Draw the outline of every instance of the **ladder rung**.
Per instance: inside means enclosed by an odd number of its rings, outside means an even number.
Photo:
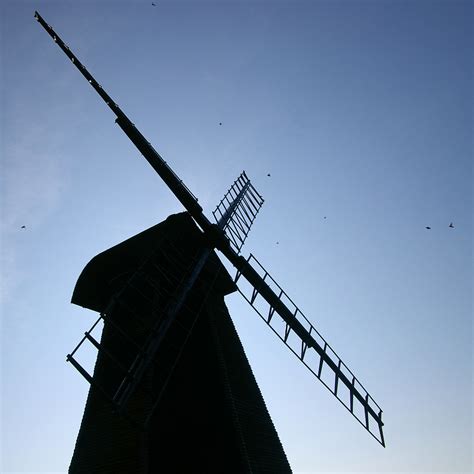
[[[93,384],[93,379],[87,371],[76,361],[72,355],[68,354],[66,358],[66,360],[72,364],[90,384]]]

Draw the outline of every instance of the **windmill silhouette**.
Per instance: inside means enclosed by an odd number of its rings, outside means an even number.
[[[114,113],[115,121],[179,200],[186,210],[96,256],[84,269],[76,285],[72,302],[100,312],[100,317],[67,358],[91,386],[70,472],[91,472],[91,464],[102,458],[101,472],[156,472],[164,466],[201,467],[203,472],[218,472],[217,466],[228,465],[224,472],[290,472],[290,468],[223,302],[224,295],[237,289],[277,336],[381,445],[385,446],[381,409],[356,377],[270,274],[251,253],[247,259],[240,255],[241,248],[264,201],[244,172],[234,182],[213,213],[215,224],[205,216],[198,200],[48,24],[36,11],[34,16]],[[93,376],[80,364],[75,354],[86,344],[90,344],[98,353]],[[173,446],[169,439],[183,442],[182,451],[191,455],[165,460]],[[231,278],[217,257],[216,249],[235,267],[235,278]],[[202,451],[210,442],[215,443],[212,462],[202,456]],[[159,455],[143,454],[143,438],[158,450]],[[103,329],[101,340],[93,335],[102,323]],[[171,432],[184,424],[185,428],[174,438]],[[108,444],[110,454],[94,452]],[[195,388],[200,384],[204,393],[197,397]],[[108,471],[104,460],[117,464]],[[135,431],[127,429],[121,420],[125,420]],[[199,429],[207,421],[209,429]],[[127,451],[127,461],[119,454]],[[192,440],[182,432],[194,434]]]

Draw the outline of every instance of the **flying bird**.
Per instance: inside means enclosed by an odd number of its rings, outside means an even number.
[[[25,229],[26,227],[27,226],[23,225],[22,224],[21,229]]]
[[[156,4],[152,2],[152,4],[151,2],[152,6],[156,6]]]
[[[454,228],[454,226],[452,222],[451,222],[449,226],[447,227]]]
[[[324,219],[327,219],[327,216],[324,216]]]
[[[222,124],[222,122],[219,122],[220,127]]]
[[[270,177],[272,175],[269,173],[268,172],[267,177]]]
[[[431,227],[427,226],[425,228],[429,230],[431,230]]]

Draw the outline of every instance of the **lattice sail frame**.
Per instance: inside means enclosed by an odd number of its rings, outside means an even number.
[[[236,272],[234,282],[239,282],[238,289],[240,293],[272,330],[304,365],[308,368],[354,417],[380,444],[385,447],[385,442],[383,433],[382,410],[379,406],[352,372],[286,293],[254,256],[250,254],[247,261],[260,275],[263,280],[277,295],[294,316],[306,329],[308,333],[316,341],[316,346],[312,347],[296,335],[288,323],[281,318],[275,308],[262,298],[258,298],[259,294],[259,289],[249,284],[243,289],[240,271]],[[320,354],[321,348],[324,355]]]
[[[224,219],[226,220],[223,230],[228,238],[235,251],[239,253],[247,237],[251,227],[258,213],[264,202],[262,196],[257,192],[244,171],[232,185],[212,213],[217,223]]]
[[[146,429],[160,401],[164,391],[204,306],[208,294],[212,289],[215,278],[202,288],[204,296],[199,308],[191,308],[185,301],[181,308],[184,318],[173,318],[166,333],[173,333],[174,338],[181,341],[180,345],[168,346],[167,359],[156,360],[154,356],[156,351],[150,350],[154,337],[165,323],[166,309],[158,301],[165,300],[172,301],[200,257],[199,252],[190,260],[185,259],[178,248],[166,237],[162,237],[160,242],[166,246],[166,251],[160,248],[148,258],[141,265],[127,280],[124,285],[112,298],[108,306],[82,338],[71,353],[67,354],[66,360],[94,387],[98,390],[115,411],[142,429]],[[94,374],[87,369],[82,359],[91,349],[95,351],[95,359],[101,356],[108,360],[109,368],[118,371],[121,375],[112,385],[106,388],[97,381]],[[137,356],[126,363],[120,360],[120,353],[114,352],[103,343],[104,325],[108,325],[110,333],[120,340],[123,348],[131,349]],[[138,390],[147,397],[149,408],[142,413],[132,413],[127,407],[129,399]],[[158,374],[162,383],[159,392],[150,389],[140,372],[140,363],[144,363],[144,368],[150,373]],[[127,325],[135,326],[138,330],[131,333],[112,317],[117,308],[128,317]],[[164,272],[156,263],[157,255],[168,262],[174,273]],[[132,307],[137,298],[148,303],[149,309],[144,313]],[[149,334],[147,337],[138,337],[143,330]],[[168,283],[163,287],[162,282]]]

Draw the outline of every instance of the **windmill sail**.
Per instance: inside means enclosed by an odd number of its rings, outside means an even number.
[[[150,143],[141,133],[121,109],[117,103],[111,98],[54,30],[41,16],[36,10],[34,16],[41,25],[61,49],[116,116],[116,122],[177,198],[196,221],[201,228],[208,229],[211,225],[208,219],[204,216],[202,207],[198,204],[198,200]]]
[[[247,260],[238,254],[263,200],[243,174],[233,185],[224,199],[218,206],[214,215],[218,223],[213,225],[205,215],[196,198],[130,120],[41,16],[35,11],[35,18],[43,27],[87,80],[116,116],[116,122],[183,205],[202,231],[206,244],[202,251],[171,309],[163,319],[165,332],[154,327],[144,354],[154,353],[168,327],[172,324],[179,305],[184,303],[186,296],[213,247],[218,249],[237,270],[237,279],[240,283],[242,276],[250,286],[250,297],[243,294],[252,306],[257,310],[257,301],[264,301],[267,306],[266,312],[258,311],[270,326],[310,370],[316,377],[322,381],[368,431],[384,446],[382,411],[362,385],[281,288],[251,254]],[[138,369],[134,373],[134,377],[128,376],[121,394],[114,396],[115,403],[123,404],[132,393],[136,383],[142,376],[150,360],[139,354],[136,360]],[[84,339],[96,346],[95,342],[86,334]],[[344,403],[342,394],[346,389],[348,402]],[[311,363],[311,357],[316,357],[316,364]]]
[[[145,259],[132,274],[125,274],[123,283],[119,280],[113,285],[118,287],[119,291],[113,291],[106,306],[92,308],[100,311],[100,316],[74,349],[66,358],[91,385],[95,386],[110,403],[115,410],[139,425],[145,426],[151,417],[154,409],[187,341],[200,314],[199,310],[193,312],[181,297],[183,293],[183,286],[194,272],[196,265],[202,258],[202,237],[198,234],[192,238],[197,239],[197,243],[184,253],[182,246],[178,248],[166,234],[158,234],[158,240],[152,244],[157,249]],[[98,383],[95,377],[91,375],[81,362],[91,345],[96,350],[99,357],[108,361],[109,373],[106,383]],[[148,409],[138,417],[130,412],[128,408],[129,401],[137,398],[141,396],[148,400]],[[157,393],[150,388],[146,379],[152,372],[156,380],[161,380],[161,390]],[[110,250],[98,261],[93,261],[89,264],[94,268],[100,265],[107,269]],[[157,359],[155,355],[164,341],[165,334],[174,344],[165,343],[166,349],[161,351],[161,357]],[[184,301],[179,308],[179,315],[175,310],[175,302],[179,299]],[[156,234],[153,228],[141,234]],[[100,337],[99,330],[104,327],[108,328]],[[136,241],[141,238],[136,236],[129,241]],[[125,244],[120,244],[116,249],[123,248]],[[81,292],[76,288],[75,295]]]
[[[218,224],[224,220],[226,223],[220,226],[228,238],[234,250],[239,253],[243,245],[258,212],[263,204],[264,200],[252,185],[244,171],[229,189],[213,212],[213,216]]]
[[[323,384],[367,430],[381,445],[385,446],[383,433],[382,410],[356,377],[281,287],[251,253],[247,261],[261,275],[261,284],[257,286],[241,281],[241,271],[236,271],[235,282],[242,283],[237,287],[240,293],[274,332],[296,356]],[[273,289],[273,293],[278,295],[278,301],[272,304],[262,295],[267,288]]]

